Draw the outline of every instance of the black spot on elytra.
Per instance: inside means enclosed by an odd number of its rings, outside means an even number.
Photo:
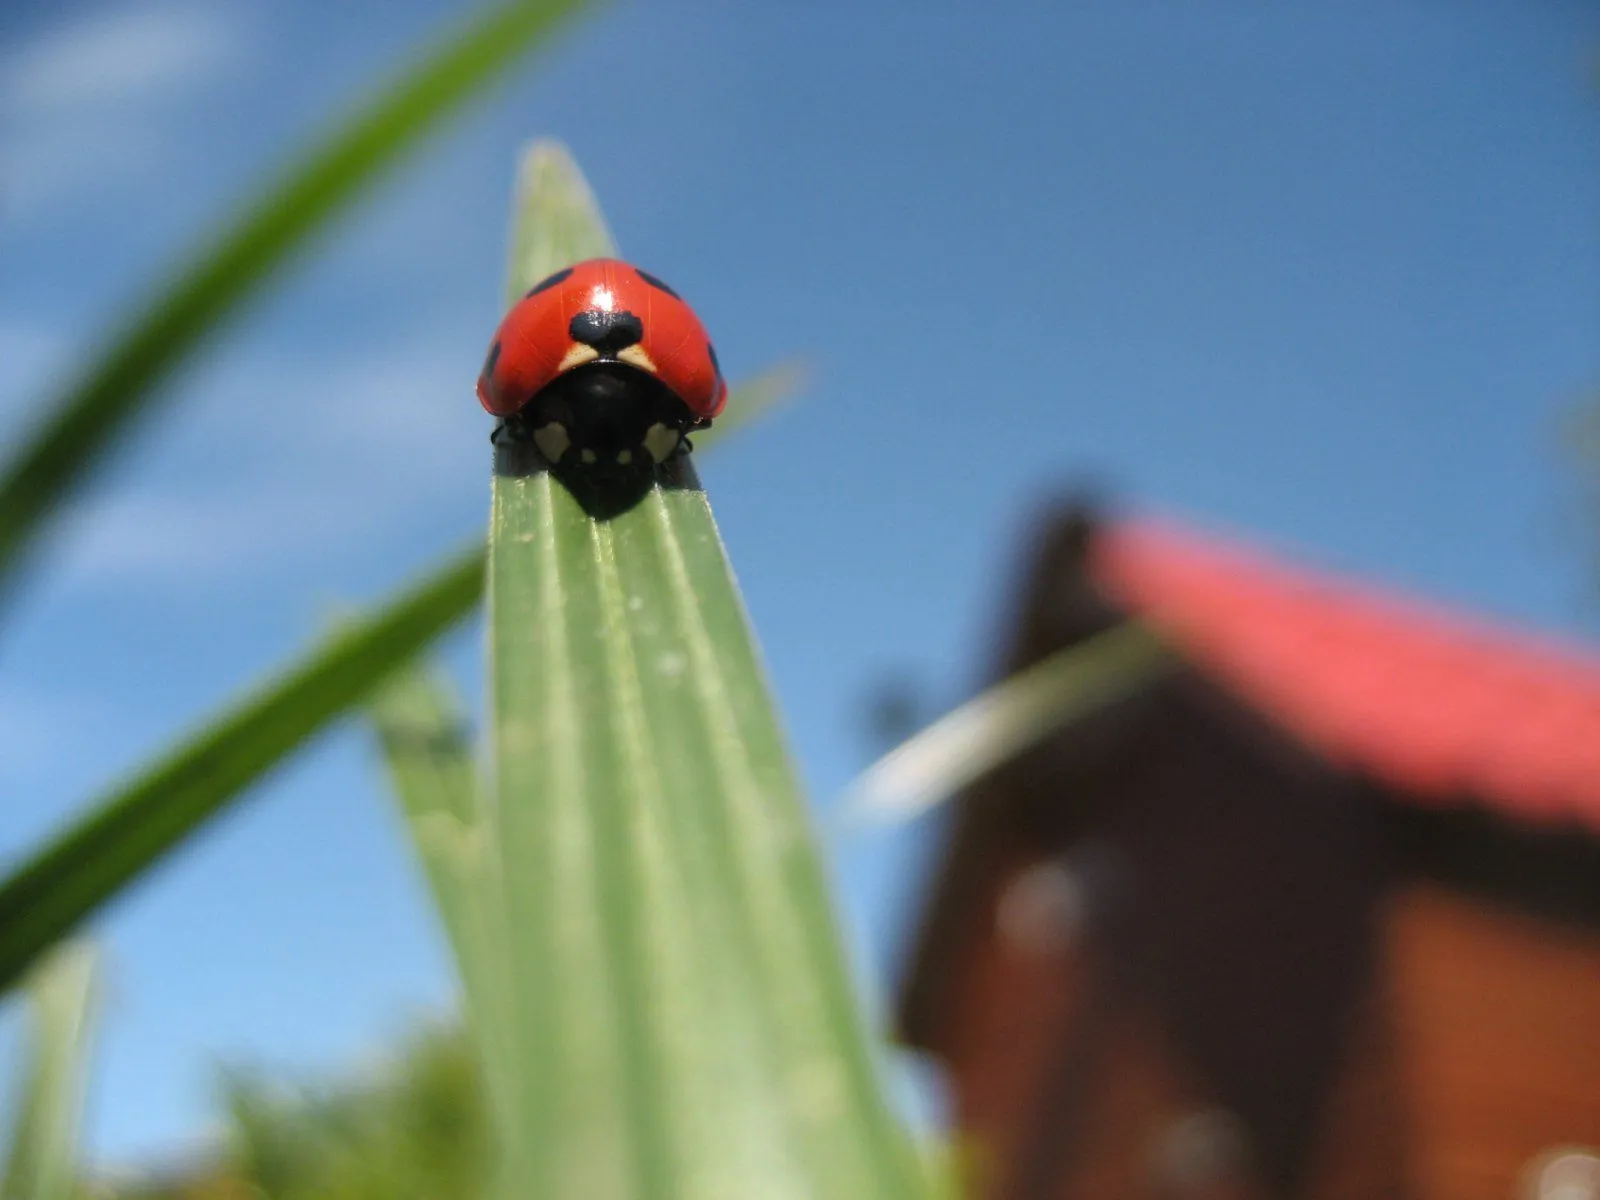
[[[676,299],[681,299],[676,291],[654,275],[636,268],[637,275],[648,284]]]
[[[635,314],[625,311],[586,310],[575,315],[569,323],[569,334],[576,341],[589,346],[602,354],[614,354],[639,342],[643,336],[643,323]]]
[[[501,343],[497,340],[493,344],[489,351],[482,370],[482,377],[491,378],[502,349]]]
[[[562,282],[572,275],[574,268],[568,267],[551,274],[537,284],[525,294],[525,299],[548,289]]]
[[[709,359],[718,377],[721,376],[720,364],[713,344],[708,341],[707,346]]]

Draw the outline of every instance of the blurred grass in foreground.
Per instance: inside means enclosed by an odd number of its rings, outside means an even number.
[[[10,1103],[11,1131],[8,1142],[0,1143],[0,1200],[66,1200],[75,1194],[80,1126],[99,991],[98,952],[88,943],[70,942],[59,945],[35,967],[28,978],[29,1040]]]

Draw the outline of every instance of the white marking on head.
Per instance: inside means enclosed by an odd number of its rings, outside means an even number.
[[[676,451],[681,440],[681,435],[679,431],[663,424],[658,423],[651,426],[643,441],[643,446],[655,462],[660,463],[665,462]]]
[[[583,463],[588,464],[592,464],[596,462],[596,454],[592,449],[586,448],[581,451],[580,457]]]
[[[626,465],[632,462],[632,450],[624,449],[617,453],[616,460],[618,464]]]
[[[570,446],[570,439],[563,425],[558,422],[552,422],[535,430],[532,438],[541,454],[552,464],[557,464]]]
[[[641,346],[636,344],[619,351],[616,357],[621,361],[633,365],[651,374],[655,374],[657,369],[654,362]]]
[[[558,367],[558,371],[566,371],[599,358],[599,353],[592,347],[580,343],[574,342],[561,361]]]

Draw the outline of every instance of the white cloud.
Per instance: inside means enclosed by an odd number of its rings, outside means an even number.
[[[64,132],[60,122],[52,121],[14,133],[0,149],[0,215],[10,222],[48,213],[54,204],[67,196],[86,195],[96,188],[111,190],[114,184],[162,161],[167,144],[148,126],[119,119],[105,124],[96,123]]]
[[[462,345],[429,335],[397,334],[382,346],[356,346],[336,355],[314,358],[258,352],[240,356],[204,384],[205,408],[193,417],[209,436],[228,438],[269,467],[275,462],[294,462],[299,466],[337,464],[348,474],[392,474],[400,463],[410,482],[460,468],[468,455],[486,457],[489,423],[474,398],[473,384],[480,354],[476,341]]]
[[[87,498],[64,514],[48,569],[54,581],[69,587],[226,585],[380,544],[390,545],[441,506],[459,505],[468,514],[475,497],[487,502],[490,424],[471,391],[480,351],[476,339],[456,341],[429,330],[318,357],[256,347],[228,356],[178,386],[185,391],[155,437],[141,439],[140,458],[112,489]],[[36,415],[34,407],[69,364],[74,341],[17,313],[0,313],[0,458]]]
[[[215,76],[227,63],[237,47],[235,28],[216,7],[121,7],[53,29],[0,62],[0,106],[31,117],[85,107],[142,102]]]
[[[185,435],[228,446],[229,474],[216,480],[138,477],[128,486],[69,517],[54,570],[68,586],[223,584],[372,545],[401,534],[429,509],[464,500],[485,488],[489,463],[488,426],[462,377],[474,360],[445,347],[412,344],[410,351],[368,352],[320,362],[244,361],[206,385],[203,411],[188,413]]]
[[[255,497],[254,504],[246,494],[184,494],[144,488],[109,499],[68,520],[63,533],[67,548],[59,569],[69,583],[88,584],[125,581],[136,577],[190,580],[197,576],[239,573],[261,554],[273,555],[287,526],[298,526],[314,535],[323,527],[305,521],[315,513],[283,511],[284,491]]]
[[[110,191],[130,179],[170,180],[173,140],[168,99],[190,99],[195,89],[238,69],[245,39],[238,8],[170,3],[144,6],[124,5],[58,26],[0,60],[0,117],[5,123],[5,137],[0,140],[0,197],[7,220],[15,222],[45,214],[61,199]]]

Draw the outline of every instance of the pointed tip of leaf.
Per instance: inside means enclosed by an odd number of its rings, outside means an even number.
[[[526,143],[521,155],[518,180],[518,196],[525,196],[547,179],[554,179],[567,189],[584,194],[598,211],[598,205],[576,160],[564,142],[554,138],[538,138]]]
[[[544,139],[529,143],[520,160],[512,220],[511,254],[508,272],[508,302],[512,304],[539,280],[574,261],[615,254],[615,243],[592,189],[568,149],[559,141]]]

